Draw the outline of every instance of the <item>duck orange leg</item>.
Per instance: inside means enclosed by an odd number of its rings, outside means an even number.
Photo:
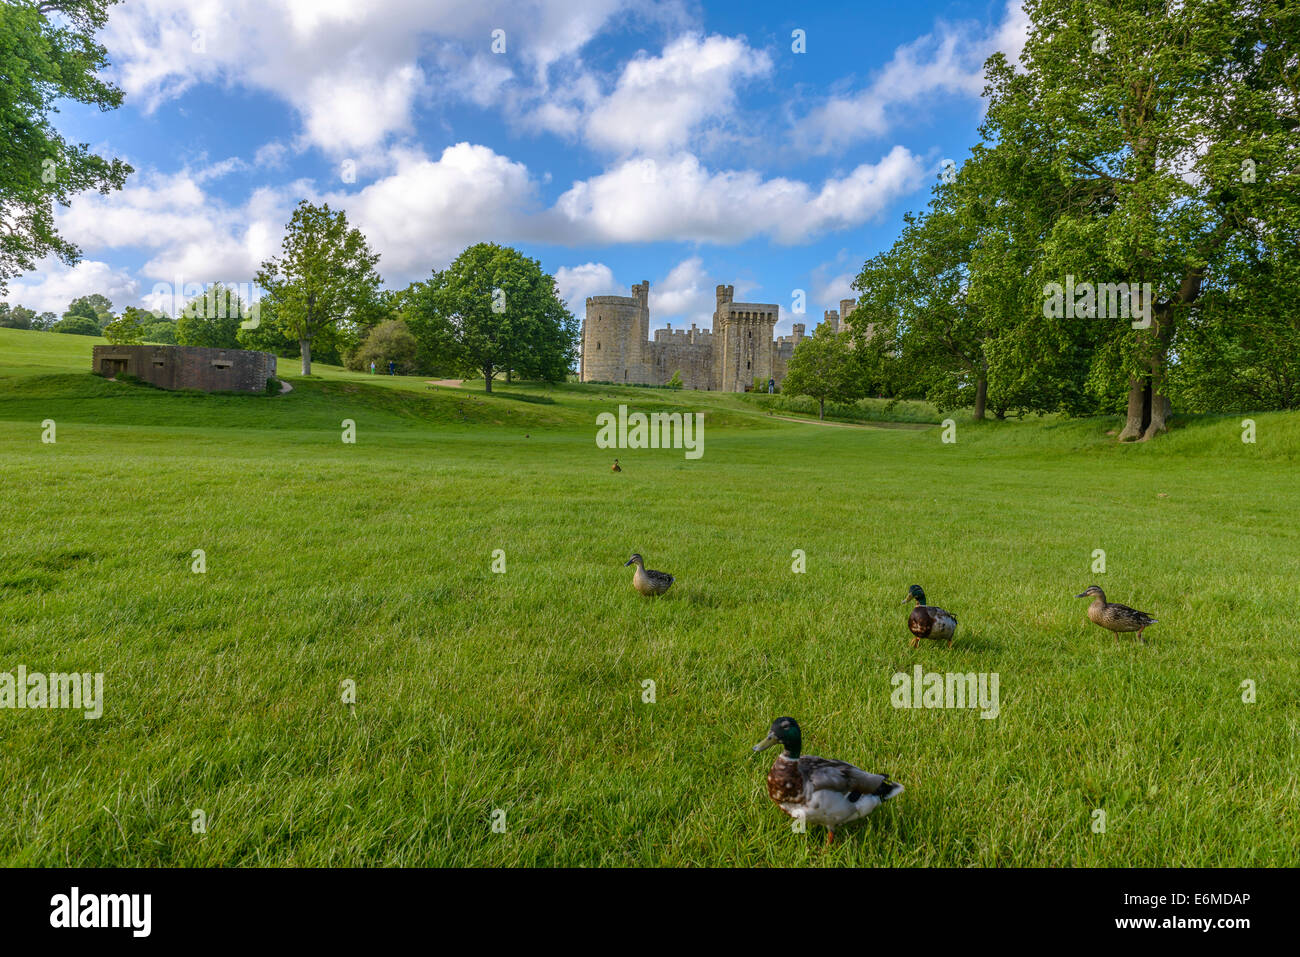
[[[833,829],[828,828],[826,844],[830,845],[834,843],[834,833]]]

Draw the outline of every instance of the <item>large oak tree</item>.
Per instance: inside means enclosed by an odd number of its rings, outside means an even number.
[[[539,263],[514,249],[492,243],[480,243],[466,249],[453,262],[410,291],[404,310],[408,325],[435,361],[453,363],[468,372],[482,374],[489,393],[495,376],[503,372],[548,381],[562,381],[575,361],[578,332],[576,321],[559,297],[554,278],[543,271]]]

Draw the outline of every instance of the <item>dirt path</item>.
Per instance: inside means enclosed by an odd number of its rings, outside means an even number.
[[[426,384],[448,387],[457,388],[461,386],[464,380],[462,379],[442,379],[438,380],[426,380]]]

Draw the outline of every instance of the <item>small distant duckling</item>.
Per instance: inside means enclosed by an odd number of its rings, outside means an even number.
[[[633,580],[633,587],[644,596],[656,596],[664,594],[674,582],[674,576],[665,572],[646,569],[641,554],[633,554],[629,560],[625,563],[625,567],[633,564],[637,565]]]
[[[622,471],[621,467],[617,458],[616,458],[612,466],[611,471],[614,472],[620,472]]]
[[[1140,642],[1144,643],[1143,630],[1159,620],[1150,615],[1119,603],[1108,602],[1104,592],[1100,587],[1093,585],[1075,598],[1094,597],[1093,602],[1089,606],[1087,612],[1090,621],[1117,634],[1124,632],[1136,632]]]

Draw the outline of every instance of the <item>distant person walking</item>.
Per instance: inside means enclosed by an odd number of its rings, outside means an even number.
[[[395,360],[390,360],[388,364],[388,370],[390,376],[395,375]]]
[[[374,376],[376,367],[374,360],[370,364],[370,373]]]

